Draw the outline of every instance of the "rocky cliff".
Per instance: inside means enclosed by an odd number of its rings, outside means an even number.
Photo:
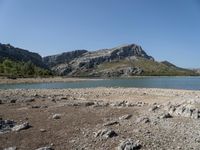
[[[26,62],[30,61],[37,66],[42,68],[46,68],[47,66],[43,63],[42,58],[39,54],[31,52],[30,51],[18,48],[15,47],[10,45],[11,44],[1,44],[0,42],[0,60],[7,58],[14,61],[21,61]]]
[[[49,56],[43,58],[43,62],[50,67],[51,67],[64,63],[68,63],[74,59],[81,56],[85,53],[89,51],[85,50],[74,50],[76,51],[66,52],[61,54]]]
[[[154,61],[153,57],[150,56],[146,54],[144,50],[140,46],[133,44],[129,45],[127,45],[109,49],[103,49],[95,51],[93,51],[79,50],[61,54],[59,55],[50,56],[43,58],[44,62],[48,64],[51,69],[58,73],[60,75],[64,75],[77,76],[81,75],[89,76],[87,75],[96,76],[103,76],[100,74],[105,74],[104,72],[100,73],[95,69],[98,69],[98,66],[104,63],[113,62],[122,60],[126,59],[133,60],[137,57],[139,57],[153,61]],[[132,75],[137,74],[137,75],[141,74],[142,70],[140,68],[136,67],[127,67],[125,68],[117,68],[120,69],[115,71],[117,72],[111,72],[112,76],[119,76],[119,72],[122,72],[122,74],[130,74]]]

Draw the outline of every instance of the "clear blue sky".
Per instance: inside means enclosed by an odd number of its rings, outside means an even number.
[[[77,49],[83,49],[94,50],[104,48],[109,48],[125,44],[135,43],[141,45],[145,51],[159,61],[164,60],[168,60],[177,65],[183,67],[191,68],[196,67],[200,67],[200,0],[0,0],[0,43],[9,43],[12,45],[40,53],[43,56],[60,53],[66,51]]]

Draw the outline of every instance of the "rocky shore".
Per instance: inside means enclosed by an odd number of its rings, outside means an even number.
[[[6,84],[21,83],[43,83],[58,82],[76,82],[83,81],[94,80],[98,80],[100,79],[96,79],[82,78],[70,78],[54,77],[42,78],[36,77],[38,78],[23,78],[11,79],[4,77],[0,77],[0,84]]]
[[[162,149],[186,149],[199,149],[200,145],[200,91],[173,90],[136,88],[90,88],[86,89],[42,90],[0,90],[0,150],[28,150],[48,150],[52,149],[57,150],[63,149],[82,150],[109,150],[113,149],[122,150],[151,149],[149,150]]]

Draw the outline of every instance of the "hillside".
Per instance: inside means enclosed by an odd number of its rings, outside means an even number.
[[[135,44],[127,45],[109,49],[103,49],[95,51],[78,50],[61,54],[59,55],[50,56],[43,58],[48,66],[55,72],[59,75],[76,76],[80,76],[84,77],[88,76],[95,77],[123,77],[139,75],[159,75],[163,76],[182,75],[197,75],[197,73],[191,70],[180,68],[174,65],[167,61],[159,62],[155,61],[153,57],[149,56],[142,48],[142,47]]]
[[[141,46],[134,44],[126,45],[113,48],[109,49],[102,49],[94,51],[82,50],[77,50],[73,51],[65,52],[61,54],[49,56],[42,58],[39,54],[28,51],[20,48],[16,48],[8,44],[0,44],[0,59],[1,67],[0,74],[10,74],[14,75],[18,70],[18,74],[21,75],[25,74],[26,76],[26,71],[22,69],[25,63],[29,62],[35,64],[35,74],[46,74],[47,70],[42,71],[41,69],[48,69],[52,71],[57,75],[77,77],[124,77],[146,75],[174,76],[193,75],[199,75],[199,72],[195,70],[184,69],[177,66],[167,61],[159,62],[155,61],[153,57],[149,55],[143,50]],[[2,62],[7,59],[12,61],[11,64],[15,64],[9,68]],[[41,70],[42,73],[38,73],[38,70]],[[23,71],[19,72],[19,67]]]
[[[42,58],[39,54],[31,52],[30,51],[19,48],[17,48],[9,44],[1,44],[0,42],[0,61],[3,61],[4,59],[8,59],[13,61],[26,62],[30,61],[35,65],[42,68],[46,68],[47,66],[43,63]]]

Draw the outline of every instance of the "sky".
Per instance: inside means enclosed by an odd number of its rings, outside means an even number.
[[[200,68],[200,0],[0,0],[0,43],[6,44],[9,43],[14,46],[36,52],[44,56],[55,54],[78,49],[96,50],[104,48],[110,48],[126,44],[130,44],[134,43],[142,46],[145,51],[159,61],[167,60],[181,67],[190,68]]]

